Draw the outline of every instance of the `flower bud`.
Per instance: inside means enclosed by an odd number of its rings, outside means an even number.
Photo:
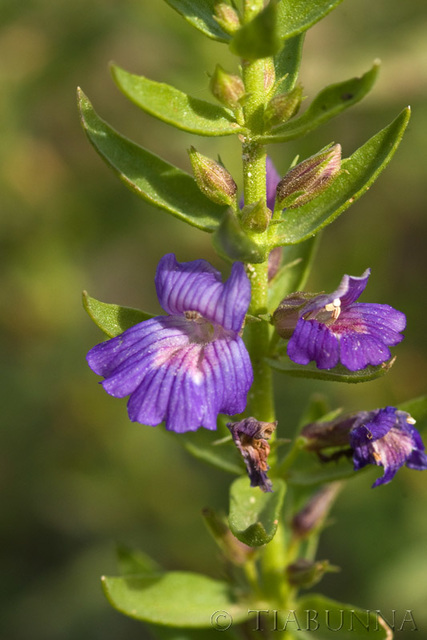
[[[283,299],[279,306],[274,312],[272,317],[272,321],[279,336],[285,339],[289,339],[292,335],[294,331],[299,318],[303,309],[309,300],[313,298],[316,294],[312,294],[304,292],[295,292]]]
[[[335,572],[339,571],[339,568],[329,564],[329,560],[325,560],[314,562],[301,558],[288,566],[286,570],[287,577],[289,582],[292,586],[309,588],[318,583],[326,572]]]
[[[227,34],[232,35],[239,29],[241,25],[239,16],[235,9],[228,4],[224,2],[220,2],[215,4],[214,11],[215,16],[213,16],[216,21]]]
[[[336,482],[323,487],[314,494],[308,501],[303,508],[294,515],[291,525],[293,535],[298,538],[304,538],[308,536],[314,531],[318,530],[323,524],[336,497],[341,487],[340,483]]]
[[[299,110],[302,100],[302,94],[303,90],[301,85],[297,85],[293,90],[287,93],[275,95],[268,104],[265,111],[264,118],[266,126],[270,128],[284,123],[294,116]]]
[[[340,171],[341,163],[341,145],[335,144],[303,161],[289,171],[279,183],[277,187],[277,198],[279,203],[282,208],[295,208],[305,204],[322,193],[332,182],[336,178]]]
[[[210,81],[210,90],[217,100],[229,108],[234,109],[239,106],[239,102],[245,93],[245,88],[242,79],[238,76],[227,73],[218,63]]]
[[[244,206],[241,212],[241,223],[246,228],[256,232],[262,232],[266,230],[269,224],[272,214],[271,210],[266,205],[264,201],[260,200],[259,202]]]
[[[242,566],[246,563],[248,559],[254,555],[255,550],[238,540],[231,532],[224,518],[220,517],[213,509],[205,508],[202,513],[205,523],[209,531],[228,560],[233,564],[237,566]]]
[[[188,151],[196,182],[200,189],[209,199],[218,204],[227,205],[235,204],[235,199],[237,186],[229,172],[219,163],[197,152],[193,146]]]
[[[314,451],[320,454],[322,450],[335,447],[350,447],[350,433],[357,419],[359,414],[354,414],[346,416],[340,417],[334,420],[325,422],[314,422],[304,426],[301,431],[301,436],[305,437],[305,443],[304,448],[309,451]]]

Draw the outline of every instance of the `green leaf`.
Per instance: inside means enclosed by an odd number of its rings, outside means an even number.
[[[285,479],[289,486],[304,487],[315,487],[323,484],[340,480],[349,479],[367,471],[368,467],[354,472],[352,459],[345,456],[327,462],[323,462],[318,459],[315,453],[311,452],[301,451],[291,465],[284,474]]]
[[[257,487],[250,487],[249,479],[244,476],[234,481],[230,489],[230,501],[229,524],[232,533],[242,542],[250,546],[255,547],[267,544],[275,536],[285,492],[285,483],[279,479],[275,479],[273,483],[273,493],[264,493]]]
[[[137,309],[101,302],[91,297],[84,290],[83,295],[83,305],[88,314],[95,324],[109,337],[115,337],[136,324],[155,316]]]
[[[168,212],[191,225],[210,232],[216,229],[226,208],[213,203],[201,193],[192,176],[184,172],[120,135],[98,116],[86,96],[79,90],[78,94],[82,123],[89,140],[99,154],[129,188],[147,202]]]
[[[119,571],[123,576],[138,575],[145,573],[149,573],[150,574],[159,572],[160,568],[158,564],[147,555],[139,550],[131,548],[125,545],[117,544],[116,551]]]
[[[243,25],[234,35],[230,45],[231,52],[245,59],[256,59],[273,56],[282,48],[282,41],[278,31],[277,12],[277,0],[270,0],[269,4],[249,22]]]
[[[205,429],[199,429],[194,432],[188,432],[184,434],[179,434],[179,440],[184,446],[187,451],[196,458],[224,471],[237,475],[241,475],[244,470],[240,455],[232,440],[228,430],[226,430],[230,442],[226,442],[210,431]]]
[[[268,309],[272,314],[284,297],[290,293],[302,290],[310,273],[311,265],[315,255],[319,241],[319,234],[298,245],[290,245],[282,248],[283,253],[282,260],[283,265],[269,282],[268,301]]]
[[[295,244],[307,239],[331,222],[343,212],[367,190],[390,161],[400,143],[409,120],[410,112],[409,106],[389,125],[378,133],[361,147],[351,156],[342,162],[342,172],[322,194],[303,206],[290,210],[286,210],[283,215],[283,222],[277,225],[278,235],[275,242],[277,246],[284,244]]]
[[[270,133],[261,137],[261,141],[265,144],[277,142],[285,142],[305,135],[361,100],[372,89],[378,74],[379,64],[375,63],[371,69],[361,77],[357,77],[343,82],[331,85],[322,90],[302,115],[272,129]]]
[[[247,621],[249,602],[237,602],[230,586],[226,583],[199,574],[187,572],[172,572],[147,575],[120,577],[102,577],[102,583],[105,594],[112,606],[124,614],[136,619],[151,623],[182,628],[212,628],[212,615],[219,611],[227,612],[235,623]]]
[[[124,94],[139,107],[153,116],[179,129],[203,136],[222,136],[236,134],[242,131],[241,127],[236,123],[232,114],[224,108],[206,101],[191,97],[167,84],[153,81],[141,76],[129,73],[117,66],[112,65],[112,75],[117,85]]]
[[[372,638],[376,640],[392,640],[391,630],[376,610],[365,610],[350,604],[335,601],[318,594],[310,594],[298,600],[295,611],[282,613],[280,629],[282,629],[288,615],[287,631],[295,638],[299,640],[312,640],[313,636],[318,640],[333,640],[337,637],[341,640],[363,640]]]
[[[342,365],[338,365],[332,369],[327,370],[323,369],[318,369],[314,363],[310,363],[306,365],[300,365],[293,362],[286,358],[281,358],[275,359],[267,357],[266,361],[272,368],[280,372],[296,377],[314,378],[320,380],[324,380],[337,382],[354,383],[367,382],[373,380],[386,374],[393,365],[396,359],[395,357],[390,360],[378,366],[368,366],[364,369],[354,372],[350,371]]]
[[[284,45],[274,58],[276,78],[275,93],[285,93],[289,92],[295,87],[298,77],[305,34],[300,34],[286,40]]]
[[[282,0],[279,4],[278,11],[280,30],[280,34],[282,38],[288,38],[294,36],[307,30],[317,22],[323,18],[331,11],[340,4],[341,0]]]
[[[230,36],[222,30],[222,29],[214,18],[214,10],[217,0],[166,0],[167,3],[181,15],[184,17],[187,22],[210,38],[222,42],[229,42]]]

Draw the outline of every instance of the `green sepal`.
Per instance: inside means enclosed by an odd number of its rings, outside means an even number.
[[[291,361],[287,358],[267,358],[266,361],[273,369],[294,377],[313,378],[319,380],[323,380],[337,382],[354,383],[367,382],[381,377],[387,373],[394,364],[396,356],[388,361],[378,366],[370,366],[358,371],[350,371],[342,365],[338,365],[332,369],[318,369],[314,363],[310,363],[306,365],[297,364]]]
[[[122,544],[117,544],[116,551],[119,572],[123,576],[158,573],[160,570],[160,566],[147,555],[139,550],[131,548]]]
[[[282,47],[282,42],[278,28],[278,7],[277,0],[272,0],[249,22],[243,25],[234,35],[230,43],[230,48],[231,52],[245,59],[251,60],[256,59],[274,56]]]
[[[288,141],[305,135],[361,100],[372,88],[378,75],[379,64],[375,63],[371,69],[362,76],[328,86],[320,92],[302,115],[278,126],[272,128],[270,132],[259,139],[264,144]]]
[[[177,11],[189,24],[197,29],[210,38],[222,42],[229,42],[230,36],[222,29],[214,18],[215,5],[218,0],[166,0],[167,4]]]
[[[279,479],[274,479],[272,492],[264,493],[257,487],[251,487],[247,476],[243,476],[234,481],[230,489],[230,500],[229,525],[232,532],[240,541],[252,547],[261,546],[271,541],[276,532],[285,493],[285,483]]]
[[[111,338],[119,335],[134,325],[154,317],[154,315],[140,310],[109,303],[104,303],[94,298],[90,297],[85,290],[82,295],[83,305],[88,314],[93,321],[105,334]]]
[[[363,640],[372,638],[376,640],[391,640],[392,633],[389,627],[380,617],[375,610],[362,609],[350,604],[338,602],[318,594],[312,593],[298,600],[294,612],[283,612],[279,624],[279,630],[285,625],[286,615],[293,614],[292,617],[288,617],[287,631],[297,640],[312,640],[314,634],[318,640],[333,640],[338,637],[342,640]]]
[[[213,203],[201,193],[192,176],[184,172],[120,135],[96,114],[90,102],[81,90],[78,90],[79,105],[83,127],[91,143],[102,158],[118,175],[125,185],[147,202],[168,212],[191,225],[208,232],[214,231],[218,226],[226,207]]]
[[[251,603],[237,601],[230,586],[226,582],[215,580],[200,574],[176,571],[178,572],[161,573],[146,575],[118,577],[102,577],[102,584],[105,595],[113,607],[127,616],[149,623],[183,628],[212,628],[211,617],[215,611],[226,611],[235,623],[246,621]]]
[[[223,107],[188,95],[167,84],[154,81],[144,77],[127,72],[116,65],[112,65],[111,69],[113,77],[117,85],[127,98],[147,113],[177,128],[202,136],[223,136],[241,133],[242,129],[235,121],[232,113]]]
[[[278,13],[280,33],[282,38],[289,38],[305,31],[323,18],[330,12],[339,5],[342,0],[281,0],[278,7]]]
[[[272,314],[285,296],[293,292],[301,291],[305,286],[319,242],[319,235],[316,235],[304,242],[297,245],[291,245],[282,248],[283,253],[282,258],[282,265],[274,276],[269,282],[268,301],[268,309]]]
[[[340,174],[325,192],[308,203],[294,210],[286,210],[283,215],[283,221],[277,225],[277,234],[275,245],[295,244],[306,240],[329,224],[349,207],[354,202],[369,189],[383,169],[387,166],[400,143],[410,117],[410,107],[402,111],[394,121],[370,139],[351,156],[343,161],[341,166],[342,170]]]
[[[213,245],[220,256],[226,259],[237,260],[250,263],[261,263],[265,261],[268,253],[268,248],[256,242],[250,238],[242,228],[239,221],[233,211],[230,207],[225,213],[219,227],[213,235]]]
[[[302,33],[284,41],[284,45],[274,58],[274,62],[276,77],[276,83],[274,89],[275,94],[290,92],[295,87],[298,77],[302,54],[305,33]]]

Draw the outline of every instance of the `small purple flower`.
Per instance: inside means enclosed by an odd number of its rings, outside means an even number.
[[[425,452],[425,448],[419,433],[414,427],[415,421],[408,413],[389,406],[385,408],[360,414],[350,433],[350,444],[353,450],[353,460],[355,470],[359,470],[369,464],[378,465],[384,467],[384,475],[376,480],[373,487],[390,482],[400,467],[404,465],[411,469],[420,470],[427,470],[427,456]]]
[[[121,398],[129,395],[128,408],[129,419],[153,427],[165,421],[167,430],[178,432],[194,431],[201,426],[215,430],[218,413],[232,415],[245,410],[247,393],[253,381],[252,365],[247,351],[240,334],[251,297],[250,284],[242,263],[234,263],[229,279],[223,283],[219,272],[203,259],[179,264],[173,254],[168,254],[160,260],[156,273],[155,284],[160,304],[168,315],[155,317],[137,324],[118,336],[96,346],[88,352],[87,360],[92,370],[106,379],[101,383],[108,394]]]
[[[275,206],[276,190],[281,178],[276,169],[273,162],[269,156],[267,156],[266,161],[266,198],[267,206],[272,212]]]
[[[261,422],[252,417],[248,417],[238,422],[232,423],[227,423],[233,439],[244,460],[250,480],[251,487],[259,487],[264,492],[272,492],[272,483],[267,476],[267,472],[269,468],[267,460],[270,450],[270,446],[267,440],[269,439],[276,428],[277,422],[272,423],[268,422]]]
[[[406,327],[406,319],[404,314],[385,304],[358,303],[356,301],[365,289],[370,273],[368,268],[361,277],[344,276],[337,290],[330,294],[322,294],[315,297],[301,308],[295,329],[287,347],[287,352],[290,359],[299,364],[305,365],[314,360],[319,369],[331,369],[340,362],[351,371],[363,370],[367,365],[378,365],[388,360],[391,356],[389,346],[396,346],[404,337],[399,333]]]

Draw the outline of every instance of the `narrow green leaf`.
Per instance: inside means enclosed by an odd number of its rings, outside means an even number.
[[[231,36],[225,33],[213,17],[215,5],[218,0],[166,0],[167,3],[181,15],[184,17],[187,22],[210,38],[222,42],[228,42]]]
[[[159,565],[146,554],[136,549],[133,549],[125,545],[118,544],[116,550],[119,572],[124,576],[134,575],[158,573],[160,569]]]
[[[307,239],[331,222],[343,212],[367,190],[390,161],[400,143],[409,120],[410,110],[408,106],[393,122],[370,139],[351,156],[342,162],[342,172],[325,192],[307,204],[292,210],[285,210],[283,216],[283,222],[278,225],[276,245],[295,244]]]
[[[231,616],[232,622],[237,623],[247,620],[249,602],[237,602],[231,588],[227,583],[209,578],[200,574],[185,572],[171,572],[147,575],[120,577],[103,577],[102,581],[104,592],[112,606],[124,614],[136,619],[151,623],[182,628],[212,628],[212,616],[219,611],[225,611]]]
[[[362,640],[371,638],[377,640],[392,640],[393,634],[379,613],[375,610],[362,609],[350,604],[335,601],[318,594],[310,594],[298,600],[292,621],[288,619],[287,629],[296,640],[312,640],[314,631],[317,640],[333,640],[338,637],[342,640]],[[282,628],[287,612],[282,612],[282,625],[278,628]]]
[[[274,58],[275,71],[276,75],[276,80],[275,93],[286,93],[292,90],[295,86],[297,82],[302,53],[305,34],[303,33],[285,40],[284,45]]]
[[[361,100],[372,89],[378,74],[379,64],[375,63],[371,69],[361,77],[357,77],[343,82],[331,85],[322,90],[302,115],[272,129],[270,133],[262,136],[261,140],[264,144],[291,140],[305,135]]]
[[[217,205],[204,196],[197,187],[193,177],[132,142],[119,134],[97,115],[87,97],[79,90],[79,105],[83,127],[90,141],[98,153],[128,187],[147,202],[168,212],[191,225],[210,232],[218,226],[225,210],[224,206]]]
[[[280,358],[276,359],[270,358],[266,359],[267,363],[274,369],[282,373],[296,377],[314,378],[320,380],[324,380],[337,382],[354,383],[367,382],[373,380],[386,374],[393,365],[396,359],[395,357],[381,365],[375,366],[369,366],[362,370],[353,372],[349,370],[342,365],[338,365],[331,370],[318,369],[314,363],[305,365],[301,365],[294,363],[287,358]]]
[[[316,235],[304,242],[297,245],[289,245],[282,248],[283,253],[282,258],[282,265],[276,274],[269,282],[268,301],[268,309],[272,314],[285,296],[292,292],[301,291],[304,287],[309,274],[319,241],[319,235]]]
[[[243,130],[235,121],[233,115],[223,107],[189,96],[167,84],[153,81],[141,76],[129,73],[114,64],[111,69],[114,80],[121,91],[140,108],[155,117],[179,129],[203,136],[224,136],[238,133]]]
[[[93,321],[107,336],[112,337],[119,335],[134,325],[141,322],[154,317],[153,315],[136,309],[108,303],[104,303],[91,297],[84,290],[83,295],[83,305],[88,314]]]
[[[280,0],[278,11],[280,30],[280,34],[282,38],[289,38],[309,29],[310,27],[323,18],[331,11],[340,4],[341,0]]]
[[[264,493],[257,487],[251,488],[248,477],[244,476],[234,481],[230,489],[230,501],[229,524],[232,533],[242,542],[250,546],[255,547],[267,544],[275,535],[277,528],[281,509],[285,493],[285,483],[279,479],[275,479],[273,483],[273,493]]]
[[[261,12],[256,15],[254,19],[242,26],[234,35],[230,44],[230,49],[232,53],[246,59],[256,59],[273,56],[282,48],[282,41],[278,29],[277,12],[278,8],[277,4],[277,0],[271,0]]]
[[[194,432],[188,432],[180,435],[179,441],[182,442],[186,450],[196,458],[224,471],[237,475],[241,475],[244,469],[239,453],[230,436],[230,441],[217,444],[219,434],[214,434],[210,431],[205,429],[199,429]],[[227,429],[227,436],[229,434]]]
[[[289,486],[296,487],[316,487],[331,482],[349,479],[369,470],[368,466],[356,472],[354,471],[352,459],[344,455],[335,460],[327,462],[322,462],[317,458],[315,453],[302,451],[298,456],[291,467],[286,471],[285,478]]]

